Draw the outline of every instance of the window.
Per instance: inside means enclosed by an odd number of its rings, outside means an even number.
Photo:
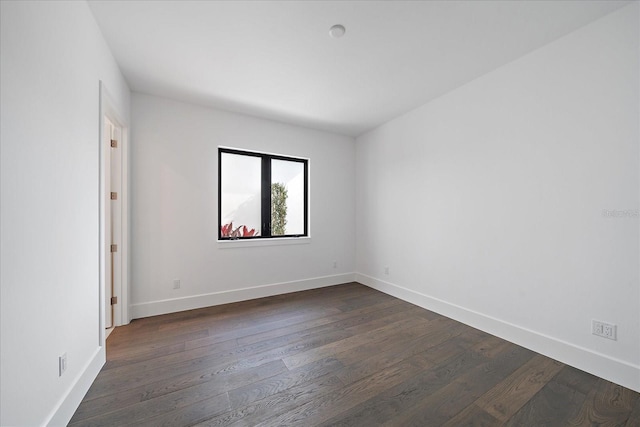
[[[226,148],[218,148],[218,236],[219,240],[293,237],[308,236],[308,160],[269,154],[244,151]]]

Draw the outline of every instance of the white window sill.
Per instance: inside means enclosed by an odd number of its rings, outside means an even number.
[[[217,240],[219,250],[220,249],[227,249],[251,247],[274,246],[309,244],[311,243],[311,237],[287,237],[285,238],[276,238],[254,239],[245,240],[241,239],[235,240]]]

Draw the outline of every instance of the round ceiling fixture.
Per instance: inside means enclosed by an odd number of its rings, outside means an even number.
[[[336,24],[331,27],[329,31],[330,36],[334,38],[339,38],[343,36],[345,34],[346,30],[344,26],[339,24]]]

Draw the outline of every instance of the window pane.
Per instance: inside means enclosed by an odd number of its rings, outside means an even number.
[[[221,223],[222,237],[248,237],[261,234],[261,161],[260,157],[232,154],[223,152],[221,160]],[[254,230],[253,235],[250,230]]]
[[[304,164],[300,162],[280,160],[271,160],[272,196],[272,207],[271,218],[272,226],[271,233],[273,236],[282,235],[304,235]]]

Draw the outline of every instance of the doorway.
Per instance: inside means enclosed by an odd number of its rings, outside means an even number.
[[[127,216],[127,129],[102,82],[100,82],[100,215],[99,250],[100,254],[99,301],[100,346],[104,345],[107,337],[114,327],[129,323],[128,309],[127,231],[128,227]]]
[[[105,252],[107,256],[106,262],[105,299],[105,329],[110,332],[115,325],[115,309],[118,304],[118,298],[121,293],[122,272],[122,216],[121,201],[122,193],[121,188],[122,128],[113,122],[109,117],[105,115],[103,136],[106,140],[103,143],[106,148],[105,156],[106,166],[105,164],[106,181],[108,188],[105,195],[106,242],[109,246]]]

